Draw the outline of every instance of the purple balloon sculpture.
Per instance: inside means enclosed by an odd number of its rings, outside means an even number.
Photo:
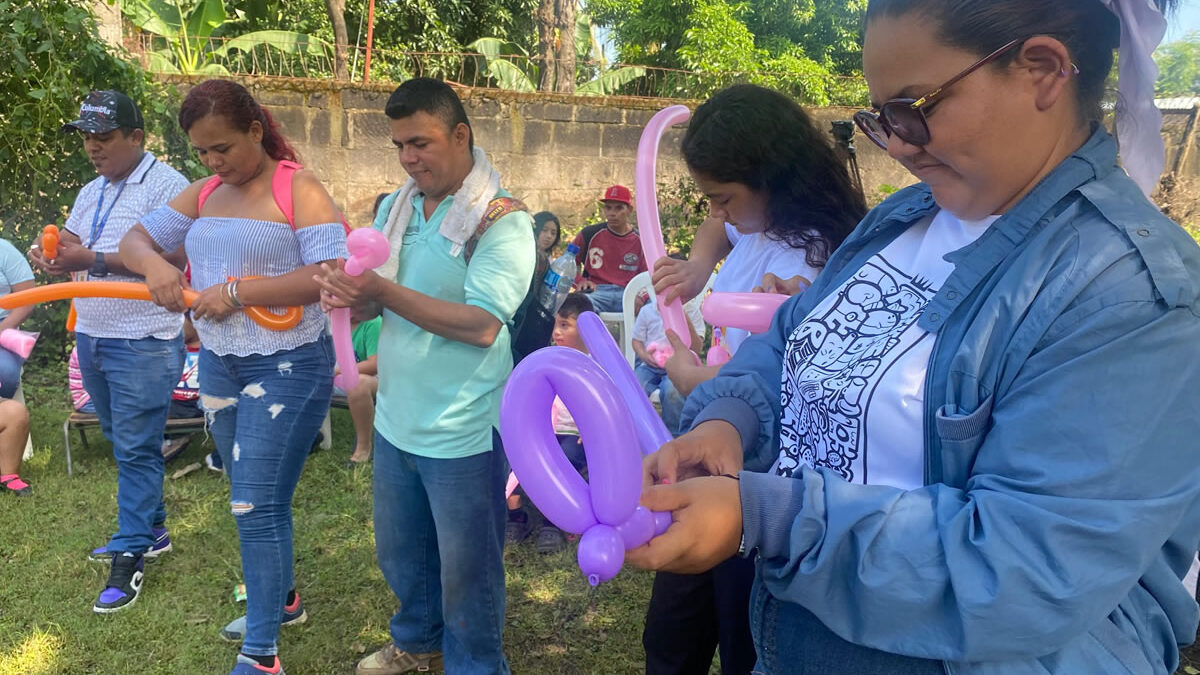
[[[585,312],[577,318],[578,331],[592,357],[612,379],[632,414],[642,453],[647,456],[654,453],[664,444],[672,440],[672,436],[649,400],[636,375],[605,325],[598,315],[592,312]]]
[[[500,408],[500,427],[507,456],[526,493],[548,519],[562,530],[582,534],[577,554],[578,565],[592,586],[615,577],[623,564],[625,550],[641,546],[670,525],[670,513],[653,514],[638,504],[642,488],[641,454],[630,410],[612,379],[591,357],[570,348],[550,347],[530,355],[516,367],[505,389]],[[579,427],[589,470],[590,484],[583,479],[563,454],[552,427],[550,411],[556,395],[563,400]]]

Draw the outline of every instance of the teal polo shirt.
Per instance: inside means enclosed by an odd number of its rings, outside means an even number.
[[[427,221],[424,216],[422,194],[413,198],[414,213],[403,237],[396,283],[441,300],[481,307],[504,324],[492,345],[484,349],[434,335],[390,311],[384,310],[378,349],[379,386],[375,420],[376,430],[392,445],[415,455],[452,460],[492,450],[492,427],[497,425],[502,391],[513,366],[508,325],[528,291],[535,264],[535,245],[531,218],[527,212],[510,213],[491,226],[479,242],[468,266],[462,253],[451,255],[452,242],[439,233],[440,226],[452,203],[453,195],[442,201]],[[396,193],[381,204],[374,226],[382,230]],[[496,197],[511,196],[502,190]]]

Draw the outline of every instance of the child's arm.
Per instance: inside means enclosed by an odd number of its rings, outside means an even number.
[[[637,357],[646,364],[658,368],[657,364],[653,356],[647,350],[644,341],[637,339],[632,339],[631,341],[632,347]]]
[[[377,355],[373,354],[357,364],[359,374],[375,376],[378,372],[377,367]]]

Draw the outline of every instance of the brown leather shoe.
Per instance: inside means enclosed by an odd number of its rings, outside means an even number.
[[[361,660],[356,667],[355,675],[398,675],[414,672],[430,672],[436,670],[442,670],[443,666],[441,652],[437,652],[414,654],[399,649],[394,643],[391,643]]]

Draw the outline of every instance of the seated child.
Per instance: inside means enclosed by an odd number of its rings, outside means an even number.
[[[0,400],[0,492],[22,497],[32,496],[32,488],[20,478],[18,474],[29,431],[29,414],[24,404],[14,400]]]
[[[588,353],[578,332],[577,319],[580,314],[594,310],[590,300],[584,293],[571,293],[564,301],[557,313],[552,339],[554,345],[567,347]],[[586,459],[577,426],[563,402],[556,397],[551,412],[553,428],[566,457],[581,472],[586,468]],[[521,508],[520,494],[514,494],[508,500],[509,518],[506,528],[506,543],[515,543],[527,538],[533,529],[527,515]],[[537,553],[554,553],[566,548],[566,537],[561,530],[547,522],[539,534],[536,546]]]
[[[679,393],[667,376],[665,369],[659,366],[648,348],[653,343],[667,344],[665,327],[656,303],[647,301],[637,311],[637,316],[632,333],[632,344],[637,360],[634,371],[648,396],[657,390],[660,394],[661,416],[669,431],[676,437],[679,433],[680,415],[686,398]],[[692,334],[692,345],[698,345],[703,342],[706,326],[700,312],[701,298],[697,297],[683,306]]]
[[[74,410],[81,413],[94,415],[96,411],[95,406],[83,386],[78,360],[77,349],[73,348],[70,354],[68,364],[68,384]]]
[[[345,395],[356,433],[355,448],[349,461],[355,464],[369,462],[373,449],[374,401],[378,386],[377,371],[377,349],[382,320],[380,304],[374,302],[353,310],[351,315],[352,341],[359,374],[359,384],[348,393],[337,388],[336,393]]]
[[[184,364],[180,379],[172,394],[172,400],[169,418],[193,418],[202,417],[204,413],[199,407],[199,398],[198,361],[201,345],[198,335],[189,317],[185,317],[183,329],[183,334],[185,342],[185,355]]]

